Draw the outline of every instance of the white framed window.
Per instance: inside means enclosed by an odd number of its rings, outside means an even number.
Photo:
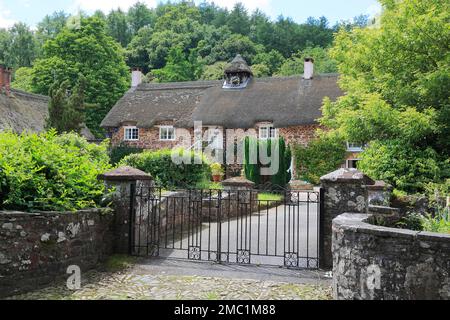
[[[137,127],[131,126],[129,127],[125,127],[124,130],[124,140],[127,141],[138,141],[139,139],[139,130]]]
[[[350,152],[363,152],[363,146],[362,144],[347,142],[347,151]]]
[[[266,126],[261,126],[259,129],[259,137],[261,140],[274,139],[278,138],[278,129],[275,128],[271,125],[264,125]]]
[[[172,141],[176,140],[175,129],[173,126],[161,126],[160,129],[160,141]]]

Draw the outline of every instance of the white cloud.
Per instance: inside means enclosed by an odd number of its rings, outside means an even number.
[[[0,28],[8,28],[12,26],[16,21],[15,20],[11,18],[11,12],[5,8],[5,7],[1,1],[0,2]]]
[[[98,10],[102,10],[102,11],[107,13],[113,9],[122,8],[120,9],[126,10],[139,1],[137,0],[75,0],[73,5],[70,11],[74,12],[80,10],[84,10],[90,12]],[[155,7],[157,3],[157,0],[140,0],[150,7]]]

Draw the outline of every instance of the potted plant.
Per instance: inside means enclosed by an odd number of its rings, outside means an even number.
[[[219,163],[215,163],[211,165],[211,172],[213,177],[213,181],[216,182],[220,182],[222,178],[224,175],[224,171],[221,164]]]

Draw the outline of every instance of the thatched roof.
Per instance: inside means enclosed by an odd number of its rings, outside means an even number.
[[[323,75],[316,77],[312,80],[304,80],[299,77],[254,79],[244,90],[224,90],[219,87],[214,87],[207,90],[199,106],[194,113],[194,119],[201,121],[206,125],[219,125],[228,128],[253,128],[257,122],[271,121],[277,128],[317,123],[317,119],[321,117],[321,108],[324,97],[328,97],[334,100],[343,94],[337,86],[337,75]]]
[[[118,101],[102,122],[101,127],[118,127],[125,122],[132,122],[136,123],[138,127],[151,127],[161,122],[168,121],[174,121],[177,127],[193,127],[192,115],[194,110],[198,105],[206,89],[215,86],[222,86],[222,81],[200,81],[196,82],[167,83],[161,84],[152,83],[148,84],[142,84],[136,88],[127,92],[123,98]]]
[[[0,93],[0,131],[5,130],[11,130],[18,133],[21,133],[25,131],[38,133],[45,131],[45,124],[48,117],[48,109],[49,97],[41,95],[33,94],[18,90],[12,89],[10,97]],[[89,140],[94,140],[95,138],[87,127],[83,127],[81,134]]]
[[[225,69],[225,74],[231,73],[235,73],[246,72],[252,75],[253,75],[253,73],[251,69],[241,55],[238,54],[232,61]]]
[[[252,79],[246,88],[229,90],[222,88],[223,82],[219,81],[171,83],[167,84],[142,84],[135,89],[130,90],[115,106],[109,113],[102,123],[102,127],[120,127],[123,123],[130,122],[136,123],[138,127],[151,127],[163,121],[174,121],[176,127],[193,127],[194,121],[202,121],[204,125],[210,125],[223,126],[227,128],[253,128],[257,122],[272,121],[276,127],[287,127],[306,124],[314,124],[321,115],[321,108],[324,97],[334,100],[343,94],[337,84],[338,75],[330,75],[318,75],[312,80],[305,80],[298,76],[294,77],[276,78]]]

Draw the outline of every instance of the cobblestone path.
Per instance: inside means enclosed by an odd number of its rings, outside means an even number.
[[[118,272],[91,272],[82,277],[82,288],[78,291],[69,291],[63,283],[50,288],[10,298],[20,300],[327,300],[332,298],[329,282],[317,281],[302,283],[276,280],[243,279],[247,274],[240,274],[240,277],[215,276],[203,276],[184,275],[172,272],[170,268],[165,268],[166,271],[155,270],[140,266],[134,266],[126,270]]]

